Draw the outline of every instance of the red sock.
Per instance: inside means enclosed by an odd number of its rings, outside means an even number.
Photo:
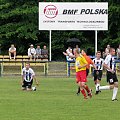
[[[86,89],[87,93],[90,93],[90,90],[88,86],[86,84],[84,88]]]
[[[81,92],[85,98],[86,96],[87,98],[85,90],[83,89],[82,88]]]

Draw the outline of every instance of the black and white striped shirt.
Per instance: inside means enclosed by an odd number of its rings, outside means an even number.
[[[25,68],[22,69],[22,74],[20,75],[23,75],[25,81],[27,82],[31,82],[33,78],[34,75],[35,77],[35,74],[33,70],[34,69],[29,68],[28,70]]]
[[[107,55],[104,62],[107,66],[108,64],[108,68],[109,67],[114,71],[116,67],[115,60],[113,56],[111,55]],[[107,71],[111,71],[109,70],[107,69]]]
[[[98,71],[99,70],[103,70],[103,64],[104,60],[102,58],[98,59],[97,58],[93,59],[93,61]]]

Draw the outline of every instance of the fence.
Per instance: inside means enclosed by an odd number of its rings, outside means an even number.
[[[54,77],[52,76],[57,77],[66,77],[75,76],[75,70],[70,70],[70,66],[74,66],[76,64],[73,62],[55,62],[39,61],[30,61],[31,67],[35,72],[37,76],[46,76],[50,77],[50,76]],[[0,76],[3,75],[1,76],[8,75],[19,75],[21,74],[21,70],[25,65],[26,61],[2,61],[0,64]],[[91,65],[90,70],[90,75],[91,75],[93,71],[93,67]],[[118,63],[117,62],[116,67],[120,69],[120,63]],[[120,75],[120,71],[116,70],[118,71],[116,71],[118,75]],[[103,74],[104,75],[106,73],[104,69]]]
[[[71,65],[72,66],[75,66],[75,62],[73,61],[67,61],[67,76],[69,77],[74,74],[75,74],[75,70],[70,70]],[[120,74],[120,61],[116,61],[116,72],[119,76]],[[92,74],[93,73],[93,69],[92,64],[90,67],[89,74]],[[103,74],[105,74],[105,68],[103,71]]]
[[[25,55],[21,56],[23,55],[20,55],[16,56],[16,59],[9,59],[9,56],[7,55],[0,55],[0,76],[3,75],[20,75],[21,73],[22,68],[24,67],[26,62],[30,62],[32,68],[36,68],[35,70],[36,74],[45,75],[47,74],[48,70],[48,59],[38,59],[32,60],[34,59],[29,59],[29,57]]]

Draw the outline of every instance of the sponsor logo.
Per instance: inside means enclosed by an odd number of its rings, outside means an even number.
[[[56,17],[58,14],[58,10],[56,6],[52,5],[47,5],[44,9],[44,13],[47,18],[51,18],[51,19]]]
[[[83,14],[99,14],[97,15],[102,14],[108,14],[108,10],[106,9],[80,9],[82,10],[74,9],[64,9],[63,12],[64,16],[66,14],[70,15]]]

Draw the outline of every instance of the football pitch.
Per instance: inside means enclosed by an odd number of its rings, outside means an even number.
[[[92,99],[84,100],[82,95],[76,96],[77,86],[75,82],[75,78],[45,78],[41,78],[37,77],[38,81],[39,80],[40,84],[36,91],[29,92],[23,91],[21,91],[20,82],[21,77],[15,77],[11,76],[13,77],[1,77],[0,80],[0,120],[120,120],[120,91],[118,91],[118,97],[117,97],[119,101],[111,101],[112,94],[112,90],[107,90],[103,91],[98,95],[94,95],[95,91],[94,84],[92,78],[89,78],[89,83],[88,81],[89,86],[93,89],[93,95]],[[102,78],[102,85],[106,85],[106,80]]]

